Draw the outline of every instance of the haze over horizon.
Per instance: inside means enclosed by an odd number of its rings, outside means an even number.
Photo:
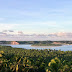
[[[1,0],[0,3],[0,40],[5,40],[9,41],[12,40],[10,41],[18,40],[22,41],[24,40],[28,41],[29,39],[29,41],[38,40],[72,40],[72,1],[70,0]]]

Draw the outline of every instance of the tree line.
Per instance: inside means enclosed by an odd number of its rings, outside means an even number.
[[[17,48],[13,48],[9,46],[0,46],[0,72],[72,72],[72,51],[65,51],[57,50],[59,51],[55,50],[47,49],[42,50],[28,49]]]

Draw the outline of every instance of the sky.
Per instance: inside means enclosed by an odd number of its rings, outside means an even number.
[[[47,34],[56,33],[63,32],[61,33],[66,32],[66,33],[70,32],[68,33],[72,32],[72,0],[0,0],[0,33],[4,33],[3,34],[5,33],[11,35],[9,34],[14,34],[12,35],[20,33],[27,34]],[[8,38],[4,39],[7,40],[7,39]],[[5,38],[4,36],[3,39]]]

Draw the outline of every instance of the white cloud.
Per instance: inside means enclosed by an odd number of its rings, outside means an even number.
[[[46,34],[23,34],[23,32],[21,31],[17,32],[13,31],[12,35],[11,33],[6,33],[0,32],[0,40],[7,40],[16,41],[14,40],[22,41],[20,40],[25,41],[30,41],[37,40],[35,41],[40,40],[72,40],[72,32],[67,33],[63,32],[56,33]],[[17,34],[16,35],[16,33],[17,33]],[[20,33],[20,34],[19,35],[19,33]]]
[[[0,23],[0,31],[6,30],[10,30],[14,28],[13,27],[17,26],[17,24],[6,24]]]
[[[45,22],[29,22],[31,23],[27,22],[29,23],[17,24],[8,24],[4,23],[6,24],[0,23],[0,31],[5,30],[12,30],[16,28],[18,30],[21,28],[19,27],[24,27],[35,26],[36,25],[37,26],[41,25],[48,26],[56,26],[58,24],[54,21],[49,21]]]

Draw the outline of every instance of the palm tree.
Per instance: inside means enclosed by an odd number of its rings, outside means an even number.
[[[61,64],[60,60],[56,57],[56,58],[51,60],[51,63],[50,61],[48,65],[50,69],[52,72],[58,72],[59,68],[60,68]]]

